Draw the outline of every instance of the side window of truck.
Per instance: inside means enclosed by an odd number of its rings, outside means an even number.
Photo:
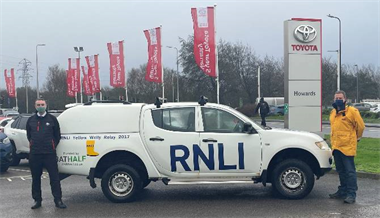
[[[207,132],[211,132],[232,133],[241,133],[243,132],[244,122],[235,116],[225,111],[220,110],[211,108],[202,108],[202,114],[204,127],[204,131]]]
[[[171,131],[194,132],[195,130],[195,108],[191,107],[193,108],[182,108],[162,109],[152,110],[152,114],[154,125],[160,128]]]

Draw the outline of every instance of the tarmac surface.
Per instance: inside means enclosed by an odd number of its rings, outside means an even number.
[[[42,181],[43,197],[42,208],[35,210],[30,209],[33,203],[31,196],[31,179],[27,161],[23,161],[20,166],[10,168],[9,172],[0,175],[0,217],[4,218],[23,217],[158,217],[295,217],[358,217],[362,218],[377,217],[380,213],[380,191],[379,180],[367,178],[358,178],[357,202],[352,205],[344,204],[342,200],[329,199],[328,194],[336,191],[338,183],[338,178],[336,174],[330,173],[316,181],[313,191],[305,198],[300,200],[293,200],[279,199],[273,196],[270,183],[266,188],[259,184],[220,184],[214,185],[210,184],[194,185],[165,185],[161,182],[151,183],[140,195],[135,202],[119,204],[112,203],[105,198],[100,187],[100,180],[95,180],[98,186],[95,190],[90,187],[87,178],[80,176],[72,176],[62,181],[63,200],[69,208],[63,210],[54,207],[53,198],[51,194],[48,175],[44,173]]]

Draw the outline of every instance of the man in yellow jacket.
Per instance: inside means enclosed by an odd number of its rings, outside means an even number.
[[[331,141],[336,169],[339,175],[340,185],[337,192],[333,194],[330,194],[330,198],[339,199],[344,199],[344,202],[351,204],[356,201],[357,181],[354,159],[356,155],[357,143],[362,136],[365,126],[360,114],[356,108],[346,105],[346,93],[343,91],[336,91],[334,98],[333,109],[330,114],[331,132]]]

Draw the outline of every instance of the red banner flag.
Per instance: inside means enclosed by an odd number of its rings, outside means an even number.
[[[192,8],[191,11],[193,21],[194,37],[194,54],[196,62],[201,69],[209,76],[216,77],[216,72],[215,53],[216,55],[215,48],[215,37],[214,14],[214,7],[208,7],[206,8]]]
[[[9,97],[16,97],[15,81],[14,74],[14,68],[11,68],[11,70],[9,73],[5,68],[4,73],[5,79],[7,91]]]
[[[69,63],[69,68],[70,74],[73,80],[71,81],[72,87],[71,85],[71,90],[75,92],[80,92],[80,63],[79,58],[70,58],[68,59]]]
[[[93,94],[90,84],[89,79],[88,72],[85,71],[85,67],[83,66],[81,66],[83,74],[83,84],[82,82],[83,86],[84,94],[88,96],[93,95]]]
[[[161,52],[161,34],[160,27],[156,28],[147,30],[144,30],[144,33],[148,42],[148,62],[146,70],[146,74],[145,79],[148,81],[159,83],[162,83],[162,73]]]
[[[112,43],[107,43],[110,59],[110,85],[114,87],[125,87],[125,73],[124,62],[123,45],[123,41],[118,41],[120,42]]]
[[[98,55],[94,55],[90,56],[85,56],[88,68],[88,72],[89,84],[93,93],[97,93],[100,92],[100,85],[99,74],[98,59]]]
[[[73,89],[72,87],[74,84],[73,80],[72,71],[68,70],[66,70],[67,78],[67,95],[71,97],[75,97],[75,92],[71,89]]]

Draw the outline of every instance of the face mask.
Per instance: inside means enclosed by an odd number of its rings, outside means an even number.
[[[346,109],[345,108],[345,102],[343,100],[339,99],[337,99],[336,101],[335,99],[334,105],[337,107],[335,107],[338,111]]]
[[[38,112],[42,114],[46,111],[46,107],[38,107],[36,108]]]

